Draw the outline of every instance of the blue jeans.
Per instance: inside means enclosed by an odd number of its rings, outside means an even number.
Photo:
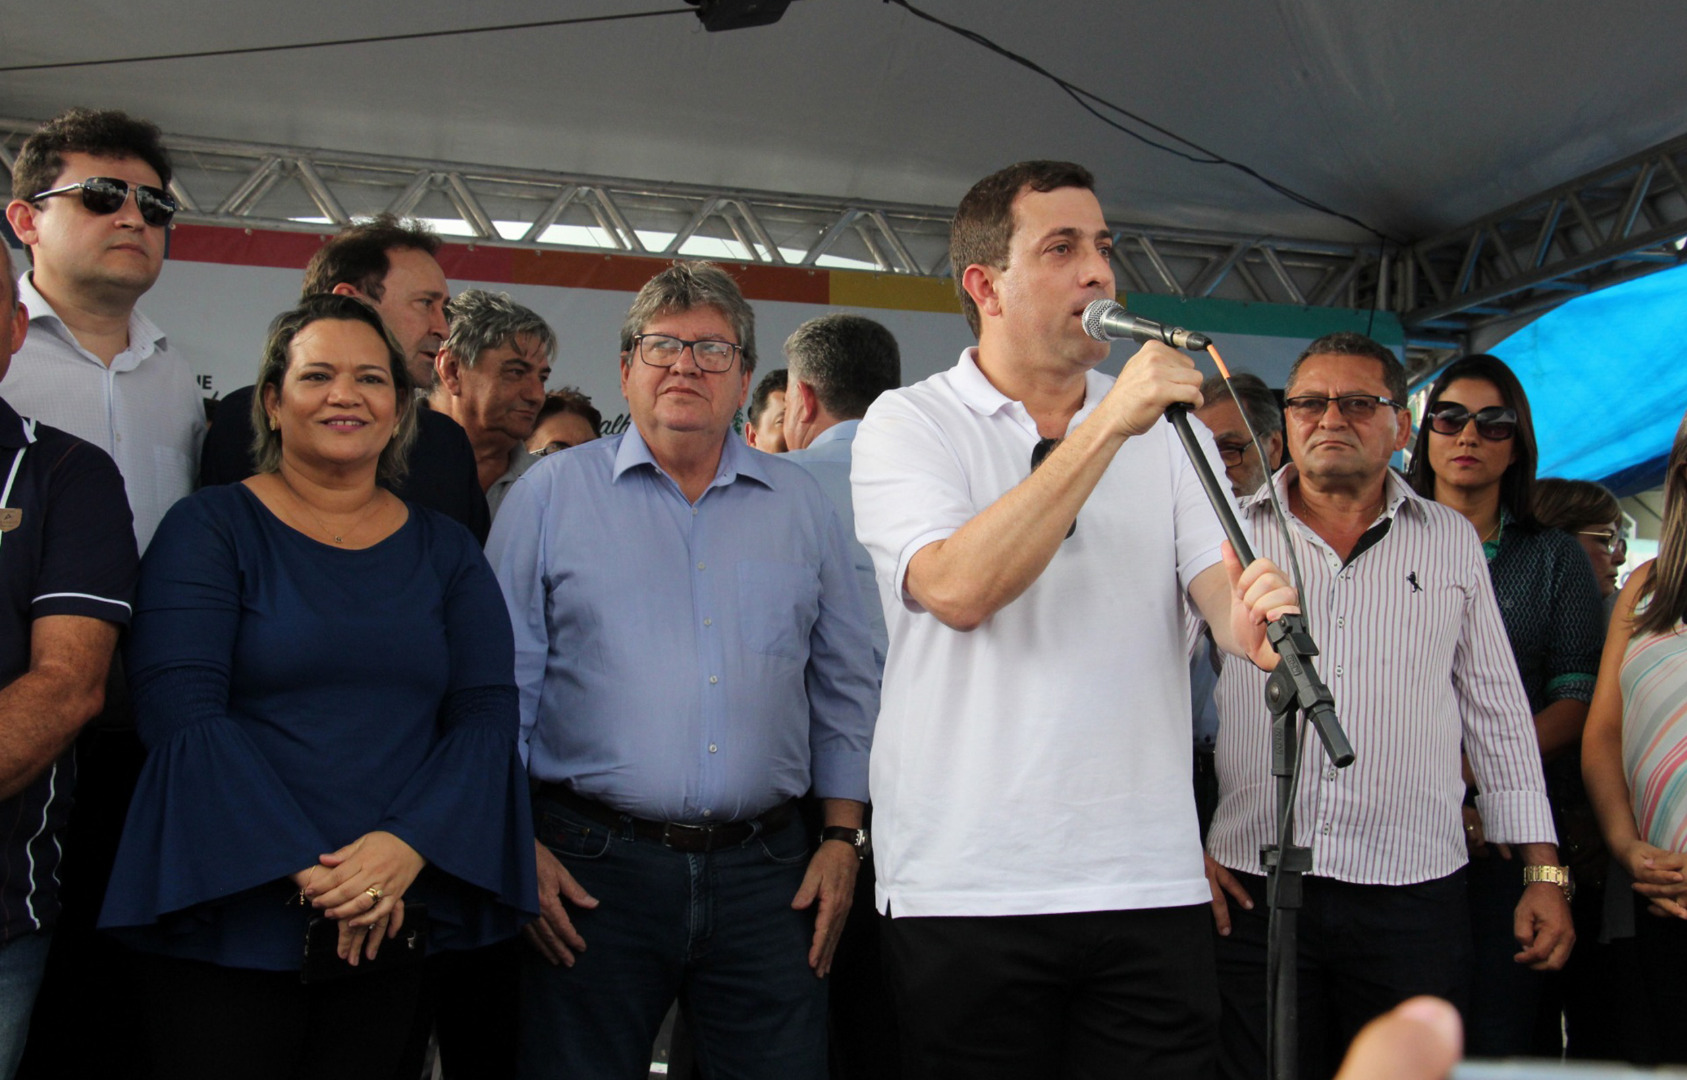
[[[52,935],[51,930],[24,935],[0,947],[0,1080],[11,1080],[21,1057],[28,1034],[34,1001],[43,976]]]
[[[753,836],[741,845],[705,854],[685,854],[633,836],[630,826],[610,828],[538,795],[533,805],[537,835],[600,906],[593,910],[572,909],[569,914],[587,946],[573,967],[552,966],[533,951],[525,958],[522,973],[518,1076],[525,1080],[644,1080],[648,1075],[653,1041],[667,1008],[677,999],[693,1030],[698,1063],[706,1077],[824,1080],[826,1067],[826,986],[806,963],[814,926],[813,913],[790,908],[805,872],[811,850],[799,820],[771,834]]]

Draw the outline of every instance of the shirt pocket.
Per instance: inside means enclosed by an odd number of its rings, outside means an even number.
[[[801,661],[807,658],[809,634],[817,618],[819,603],[818,568],[759,560],[742,560],[737,564],[739,620],[743,644],[755,653]]]

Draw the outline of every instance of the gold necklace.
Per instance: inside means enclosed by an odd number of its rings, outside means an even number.
[[[1494,541],[1500,531],[1503,520],[1497,521],[1494,527],[1487,535],[1482,538],[1482,543],[1486,544]]]
[[[346,537],[351,536],[368,521],[379,507],[379,488],[370,501],[370,507],[350,528],[338,533],[328,527],[305,499],[301,496],[279,469],[276,474],[287,489],[291,497],[316,523],[324,535],[330,536],[335,544],[344,545]]]

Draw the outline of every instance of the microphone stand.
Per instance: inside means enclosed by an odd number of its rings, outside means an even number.
[[[1302,878],[1312,867],[1311,848],[1292,844],[1298,743],[1295,714],[1302,711],[1317,732],[1328,756],[1338,768],[1351,764],[1355,754],[1338,722],[1331,693],[1309,662],[1318,652],[1303,614],[1287,614],[1267,624],[1267,637],[1280,659],[1268,679],[1264,695],[1271,718],[1272,774],[1276,779],[1277,843],[1262,845],[1261,854],[1267,877],[1268,935],[1267,958],[1267,1039],[1269,1075],[1275,1080],[1295,1080],[1298,1070],[1298,911],[1302,905]],[[1254,561],[1254,554],[1188,421],[1186,405],[1168,407],[1166,419],[1174,426],[1230,544],[1244,567]]]

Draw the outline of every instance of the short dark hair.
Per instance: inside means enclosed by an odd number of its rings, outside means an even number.
[[[1005,269],[1014,227],[1013,204],[1023,191],[1047,192],[1069,187],[1094,191],[1094,176],[1082,165],[1060,161],[1035,160],[1016,163],[978,181],[963,197],[952,220],[950,238],[950,260],[954,285],[965,317],[976,337],[981,331],[981,319],[976,305],[963,286],[965,268],[974,264]]]
[[[651,321],[660,316],[705,307],[714,308],[728,321],[738,339],[743,373],[754,374],[757,358],[754,334],[754,312],[734,279],[726,272],[708,261],[685,261],[674,263],[656,275],[640,289],[623,323],[619,340],[623,363],[630,361],[635,339]]]
[[[1234,372],[1227,383],[1222,375],[1215,374],[1206,379],[1200,390],[1205,406],[1233,396],[1255,433],[1263,440],[1269,435],[1283,430],[1282,408],[1275,393],[1259,376],[1246,372]]]
[[[1427,451],[1432,429],[1428,418],[1452,382],[1468,379],[1486,382],[1495,387],[1505,405],[1516,412],[1518,421],[1513,438],[1517,455],[1501,476],[1499,502],[1514,521],[1531,526],[1535,524],[1534,493],[1538,455],[1529,402],[1519,380],[1503,360],[1488,354],[1472,354],[1456,360],[1444,370],[1431,387],[1424,408],[1425,421],[1420,425],[1412,447],[1407,479],[1419,495],[1434,500],[1436,480]]]
[[[274,387],[279,392],[291,359],[289,349],[300,332],[318,321],[362,322],[374,329],[386,346],[397,402],[397,425],[393,437],[379,455],[378,478],[388,484],[402,479],[407,471],[409,450],[415,439],[417,422],[414,386],[404,356],[377,312],[356,298],[330,293],[304,297],[298,306],[275,317],[269,329],[253,394],[251,421],[254,432],[252,452],[255,473],[275,472],[280,466],[282,448],[279,433],[269,427],[264,390]]]
[[[306,269],[301,296],[306,297],[331,292],[338,285],[347,283],[378,304],[384,295],[384,281],[390,270],[389,251],[396,249],[414,249],[436,257],[441,245],[441,239],[427,224],[414,219],[402,220],[390,212],[383,212],[371,220],[346,227],[330,239],[312,257]]]
[[[1341,331],[1321,337],[1311,342],[1298,357],[1289,373],[1285,386],[1292,389],[1303,364],[1310,358],[1325,355],[1352,355],[1373,359],[1381,365],[1384,382],[1390,398],[1404,409],[1407,396],[1407,376],[1403,366],[1393,351],[1365,335],[1348,331]]]
[[[601,434],[602,416],[593,404],[590,398],[576,387],[571,386],[549,391],[536,417],[535,427],[551,416],[563,413],[570,413],[580,416],[588,422],[595,433]]]
[[[1591,481],[1549,477],[1538,479],[1535,486],[1534,505],[1535,517],[1541,526],[1574,533],[1593,527],[1619,524],[1623,516],[1622,507],[1617,497],[1607,487]]]
[[[19,301],[19,296],[15,277],[16,271],[12,264],[9,252],[4,245],[0,243],[0,276],[5,277],[5,284],[0,287],[4,289],[4,293],[0,295],[4,302],[5,313],[9,315],[15,310]]]
[[[161,130],[152,123],[131,117],[121,110],[95,110],[75,106],[40,125],[21,145],[12,168],[12,197],[26,201],[51,188],[65,168],[63,156],[68,153],[82,153],[106,160],[133,158],[143,161],[159,176],[162,185],[168,188],[173,174],[168,153],[163,146]]]
[[[831,415],[840,419],[860,419],[881,393],[901,385],[900,353],[896,338],[886,327],[872,319],[850,314],[832,314],[805,321],[787,340],[784,346],[790,381],[800,381],[813,387],[821,406]]]
[[[757,384],[751,396],[747,409],[748,422],[753,426],[758,425],[769,404],[770,395],[775,392],[784,393],[788,385],[788,376],[786,368],[770,370]]]

